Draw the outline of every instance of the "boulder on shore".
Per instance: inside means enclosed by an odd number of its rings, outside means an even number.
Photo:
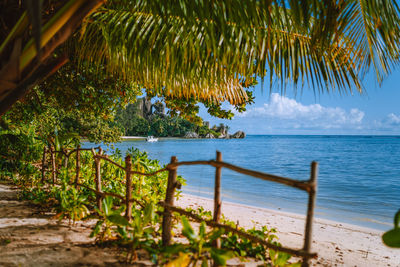
[[[218,139],[228,139],[232,138],[232,135],[226,134],[222,134],[218,136]]]
[[[209,134],[206,134],[204,138],[211,139],[215,139],[215,136],[211,133],[207,133]]]
[[[246,136],[246,134],[242,131],[238,131],[231,136],[233,138],[245,138]]]
[[[193,132],[187,132],[184,137],[185,138],[191,139],[195,139],[199,138],[199,135],[197,133]]]

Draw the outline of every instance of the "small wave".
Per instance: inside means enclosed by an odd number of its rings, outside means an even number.
[[[370,218],[360,217],[362,218],[354,218],[357,220],[361,221],[374,223],[384,225],[390,226],[393,224],[391,223],[375,220]]]

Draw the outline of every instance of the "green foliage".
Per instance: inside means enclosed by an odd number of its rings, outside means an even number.
[[[34,175],[37,170],[34,166],[38,164],[41,158],[44,146],[57,151],[64,151],[75,148],[80,142],[82,137],[92,142],[99,142],[108,143],[118,141],[122,134],[121,129],[113,120],[118,107],[134,102],[137,96],[141,94],[140,88],[136,85],[125,82],[104,72],[101,76],[98,72],[101,66],[91,67],[87,65],[78,71],[75,67],[73,60],[70,64],[66,65],[43,83],[29,91],[25,97],[24,102],[15,104],[11,110],[0,118],[0,177],[11,177],[18,173],[18,178],[22,179]],[[57,167],[61,165],[61,155],[57,153],[56,158]]]
[[[60,220],[66,217],[71,221],[71,220],[75,223],[76,221],[81,220],[90,214],[90,213],[87,207],[87,195],[80,193],[75,187],[65,186],[62,190],[58,191],[56,197],[59,202],[59,206],[58,208],[60,212],[57,216]]]
[[[145,136],[149,135],[150,129],[150,123],[140,115],[140,106],[139,108],[140,101],[128,105],[124,108],[118,108],[116,115],[115,120],[124,130],[124,134],[128,136]]]
[[[126,109],[122,109],[118,110],[115,121],[124,129],[125,135],[136,136],[145,136],[152,135],[160,137],[183,137],[188,132],[197,132],[202,137],[204,137],[210,133],[216,137],[220,136],[221,127],[217,127],[214,129],[210,129],[203,125],[202,119],[196,115],[199,111],[199,107],[194,105],[190,100],[170,100],[175,103],[175,108],[168,111],[169,116],[157,114],[153,114],[148,120],[140,116],[140,112],[136,104],[128,105]],[[224,117],[222,114],[226,114],[226,118],[231,118],[234,114],[230,111],[225,111],[221,109],[221,105],[217,104],[213,104],[209,109],[210,114],[215,111],[214,116]],[[180,105],[186,105],[186,109],[178,111],[178,107],[176,103]],[[245,104],[240,110],[245,111]]]
[[[106,143],[118,141],[122,133],[117,124],[113,122],[113,105],[107,108],[102,106],[102,103],[92,103],[80,106],[77,101],[75,110],[68,106],[63,106],[60,95],[46,95],[45,89],[38,87],[32,93],[37,96],[32,98],[28,104],[20,107],[26,109],[30,106],[36,107],[35,111],[32,115],[32,120],[36,126],[36,133],[44,142],[55,147],[58,142],[60,143],[62,148],[72,147],[77,145],[82,137],[87,139],[92,142],[104,142]],[[104,108],[102,110],[97,112],[100,108]],[[91,106],[94,110],[89,110]],[[99,101],[102,99],[99,96]]]
[[[172,137],[180,137],[184,136],[187,132],[191,132],[196,131],[197,125],[179,117],[167,117],[161,118],[163,117],[154,116],[151,120],[151,129],[150,133],[153,135],[163,137],[171,136]]]
[[[188,243],[177,243],[167,247],[163,247],[160,241],[161,233],[161,218],[162,208],[157,204],[165,198],[168,172],[162,172],[152,176],[147,176],[132,174],[133,191],[131,196],[142,205],[134,205],[132,209],[132,218],[129,222],[124,216],[125,206],[119,198],[108,196],[102,199],[100,207],[94,207],[99,217],[90,237],[95,237],[97,242],[115,241],[127,250],[126,255],[127,262],[134,262],[137,258],[136,250],[143,249],[148,253],[155,264],[165,264],[169,266],[183,266],[200,264],[207,267],[213,262],[224,266],[227,260],[233,257],[246,258],[253,258],[263,261],[266,265],[281,266],[298,266],[289,262],[291,258],[288,254],[277,252],[231,233],[226,233],[221,228],[208,231],[205,222],[201,223],[198,231],[194,230],[185,216],[175,216],[181,220],[182,230],[182,235],[187,239]],[[81,186],[79,190],[70,185],[74,180],[74,173],[68,170],[75,164],[74,157],[71,157],[66,168],[60,168],[57,181],[61,181],[61,185],[56,185],[43,189],[40,181],[41,177],[37,174],[31,177],[31,187],[27,186],[23,187],[22,194],[24,198],[33,200],[37,203],[54,207],[58,213],[60,219],[67,218],[71,221],[81,220],[90,214],[89,209],[93,208],[93,203],[96,197],[93,192]],[[125,195],[125,172],[113,164],[107,161],[101,161],[102,187],[103,192],[108,192],[120,195]],[[133,171],[148,173],[158,171],[161,167],[158,161],[150,159],[147,153],[130,147],[126,154],[131,156]],[[80,182],[84,185],[91,188],[95,188],[93,165],[93,157],[91,152],[81,150],[81,163]],[[251,229],[246,231],[249,233],[274,244],[278,245],[275,230],[263,227],[259,229]],[[189,208],[188,210],[197,214],[205,220],[212,220],[212,212],[200,207],[195,210]],[[109,158],[119,164],[124,165],[121,152],[117,150]],[[221,249],[214,248],[213,243],[218,237],[221,241]],[[234,227],[234,223],[223,217],[222,222]],[[178,181],[184,185],[184,179],[178,175]],[[179,197],[181,191],[178,191],[175,197]]]
[[[17,173],[21,176],[28,176],[33,175],[38,171],[33,165],[34,162],[40,159],[42,148],[42,143],[36,139],[35,129],[32,125],[24,123],[20,121],[14,122],[11,117],[4,115],[0,120],[0,178],[12,177]]]
[[[237,234],[228,233],[222,241],[221,246],[223,248],[228,247],[233,248],[237,255],[243,257],[247,257],[247,256],[256,258],[260,260],[265,261],[268,259],[267,250],[264,246],[255,244],[251,241],[247,239],[240,238]],[[257,230],[254,228],[247,231],[248,233],[253,234],[260,238],[269,242],[274,242],[277,236],[272,233],[276,233],[275,229],[268,230],[266,226],[263,226],[261,230]]]
[[[271,262],[270,266],[279,267],[299,267],[301,266],[301,262],[289,263],[288,261],[290,260],[291,256],[290,254],[282,252],[274,251],[276,250],[269,249],[269,253]]]
[[[160,221],[160,217],[157,215],[155,206],[152,202],[144,207],[144,209],[135,209],[133,213],[133,218],[131,222],[126,225],[118,226],[117,231],[121,239],[120,243],[128,248],[127,259],[128,257],[128,262],[136,261],[137,257],[136,251],[139,247],[145,249],[151,253],[156,257],[157,256],[156,243],[156,238],[160,235],[156,230],[156,226]]]
[[[118,209],[114,209],[113,197],[108,196],[103,198],[101,204],[101,208],[96,209],[100,217],[95,226],[90,236],[91,237],[96,237],[96,241],[102,242],[108,239],[113,237],[112,227],[117,226],[121,227],[126,226],[129,224],[128,220],[121,215],[125,211],[125,206],[121,205]]]
[[[204,99],[194,97],[186,98],[177,98],[166,95],[160,94],[156,94],[150,90],[146,90],[150,96],[157,95],[158,97],[162,97],[166,105],[169,110],[169,114],[173,117],[179,116],[195,124],[200,125],[202,124],[202,119],[198,115],[200,109],[198,104],[203,104],[207,108],[207,112],[212,116],[217,118],[226,119],[233,119],[234,113],[230,110],[226,110],[222,108],[222,102],[212,101],[209,99],[204,100]],[[241,113],[242,112],[246,111],[246,106],[254,103],[254,97],[252,92],[248,89],[244,92],[246,92],[246,99],[239,103],[234,105],[235,110]],[[251,88],[257,84],[254,78],[251,83],[243,83],[243,87]]]
[[[180,137],[184,136],[188,131],[196,131],[197,125],[179,117],[174,117],[162,115],[153,114],[148,120],[139,115],[140,113],[135,104],[127,105],[127,108],[118,110],[116,117],[116,121],[124,130],[125,135],[134,136],[145,136],[152,135],[162,137]]]
[[[43,104],[56,100],[54,104],[61,108],[66,112],[72,111],[74,112],[78,111],[80,112],[94,114],[104,119],[112,119],[117,109],[135,101],[137,96],[141,94],[140,87],[133,83],[124,81],[114,76],[107,73],[102,65],[92,65],[84,63],[78,71],[77,67],[77,63],[72,55],[70,63],[66,65],[46,80],[36,88],[36,91],[44,95],[39,97]]]
[[[394,228],[384,233],[382,237],[384,244],[390,247],[396,248],[400,248],[400,210],[395,214],[394,219]]]
[[[41,186],[35,186],[31,187],[25,186],[26,187],[22,187],[21,196],[20,194],[21,199],[29,200],[36,204],[40,204],[44,206],[50,205],[52,207],[58,204],[57,203],[55,196],[55,190],[53,191],[52,189],[48,190],[43,189]]]
[[[211,220],[213,217],[212,212],[208,210],[207,211],[204,207],[200,206],[201,207],[197,207],[197,209],[194,209],[190,207],[186,208],[186,211],[191,212],[201,217],[202,219],[207,220]]]
[[[236,234],[230,233],[226,233],[221,240],[221,248],[225,248],[230,249],[234,251],[236,256],[243,258],[248,257],[254,258],[264,262],[265,266],[299,267],[302,264],[299,262],[291,263],[289,262],[292,257],[290,254],[269,249],[264,246],[260,244],[255,243],[245,238],[240,237]],[[270,229],[266,226],[262,226],[261,229],[252,228],[247,230],[242,228],[241,230],[247,233],[267,241],[272,244],[279,246],[282,245],[278,242],[278,238],[276,234],[276,229]],[[224,223],[230,225],[231,227],[235,227],[235,223],[224,218],[223,219]]]
[[[191,264],[196,267],[198,263],[202,266],[209,266],[211,260],[221,266],[225,266],[227,261],[236,255],[228,249],[221,249],[215,248],[211,243],[223,235],[224,231],[223,229],[216,229],[207,233],[205,222],[201,222],[197,234],[194,230],[186,217],[182,216],[181,218],[182,228],[182,234],[186,237],[190,244],[176,244],[166,248],[164,253],[167,257],[169,256],[178,254],[178,257],[168,262],[165,266],[187,266]]]
[[[126,131],[125,132],[126,135],[131,136],[147,136],[151,130],[151,126],[147,120],[140,116],[136,115],[133,115],[129,121],[129,125],[125,126]]]

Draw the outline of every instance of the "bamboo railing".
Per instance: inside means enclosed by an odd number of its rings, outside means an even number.
[[[137,200],[132,198],[132,174],[147,176],[153,176],[161,172],[168,171],[168,180],[165,200],[158,204],[164,208],[162,224],[162,241],[165,246],[171,244],[172,238],[172,222],[173,212],[179,213],[199,222],[204,221],[209,227],[222,228],[226,231],[260,244],[268,248],[286,253],[303,258],[302,267],[309,266],[310,259],[318,255],[311,250],[312,238],[312,230],[317,184],[317,180],[318,162],[311,162],[311,170],[310,179],[305,181],[301,181],[247,169],[230,164],[222,161],[222,155],[218,150],[216,154],[216,160],[202,161],[185,161],[179,162],[175,156],[171,157],[171,161],[164,168],[151,173],[145,173],[133,171],[131,158],[129,155],[125,157],[125,167],[113,161],[105,155],[100,147],[88,149],[78,147],[78,148],[68,152],[64,151],[50,151],[53,172],[52,175],[52,181],[55,185],[56,174],[55,157],[55,153],[61,153],[67,157],[76,152],[76,175],[74,184],[88,189],[96,194],[96,201],[99,208],[101,207],[101,199],[108,195],[124,201],[126,206],[125,217],[130,221],[132,214],[132,204],[135,203],[143,208],[144,204]],[[303,249],[297,249],[278,246],[243,231],[224,224],[220,224],[221,210],[221,172],[222,168],[226,168],[236,172],[264,180],[278,183],[308,192],[308,201],[305,227]],[[177,180],[177,167],[189,165],[207,165],[215,167],[214,207],[212,220],[204,220],[198,215],[178,207],[174,206],[175,192],[176,188],[180,188],[181,184]],[[125,171],[126,185],[126,191],[125,196],[102,191],[101,168],[101,160],[107,161]],[[80,161],[80,151],[87,150],[92,152],[95,163],[95,175],[96,189],[91,188],[83,184],[79,183]],[[42,177],[44,180],[46,150],[44,151],[42,164]],[[216,240],[213,245],[218,248],[220,247],[220,241]]]

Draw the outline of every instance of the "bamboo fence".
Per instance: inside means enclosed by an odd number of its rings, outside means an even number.
[[[68,159],[74,153],[76,153],[76,167],[75,186],[80,186],[88,189],[95,193],[97,206],[101,207],[101,199],[107,196],[111,196],[120,199],[125,202],[126,206],[125,217],[130,220],[132,215],[132,205],[135,203],[143,208],[144,204],[137,200],[132,198],[132,174],[146,176],[153,176],[161,172],[168,171],[168,180],[165,200],[158,204],[164,208],[162,224],[162,241],[165,246],[171,244],[172,238],[172,222],[173,212],[189,217],[194,220],[200,222],[204,221],[207,225],[213,228],[223,228],[225,231],[230,232],[271,249],[287,253],[302,258],[302,267],[309,266],[311,258],[315,258],[318,255],[311,250],[312,238],[312,230],[317,184],[318,162],[311,162],[311,172],[309,180],[301,181],[247,169],[227,163],[222,161],[222,155],[218,150],[216,153],[216,159],[207,161],[185,161],[179,162],[175,156],[171,156],[171,161],[164,168],[152,173],[145,173],[133,171],[131,159],[129,155],[125,157],[125,167],[111,160],[107,155],[103,154],[101,147],[91,148],[78,148],[70,151],[54,151],[45,148],[43,153],[42,168],[42,179],[45,180],[46,162],[46,153],[50,152],[52,167],[52,183],[55,184],[56,176],[56,172],[55,153],[61,153]],[[221,211],[221,171],[223,167],[239,173],[267,181],[275,182],[302,190],[308,192],[308,201],[305,227],[303,249],[296,249],[274,245],[260,238],[233,227],[220,223]],[[213,220],[205,220],[196,214],[183,209],[174,205],[175,193],[176,188],[180,188],[181,184],[177,180],[177,171],[178,167],[189,165],[207,165],[215,167],[214,201]],[[101,168],[101,160],[107,161],[124,170],[126,179],[126,192],[125,196],[102,191]],[[82,184],[79,181],[80,165],[80,151],[92,151],[95,165],[95,176],[96,188],[94,189]],[[220,248],[220,241],[216,240],[213,245]]]

